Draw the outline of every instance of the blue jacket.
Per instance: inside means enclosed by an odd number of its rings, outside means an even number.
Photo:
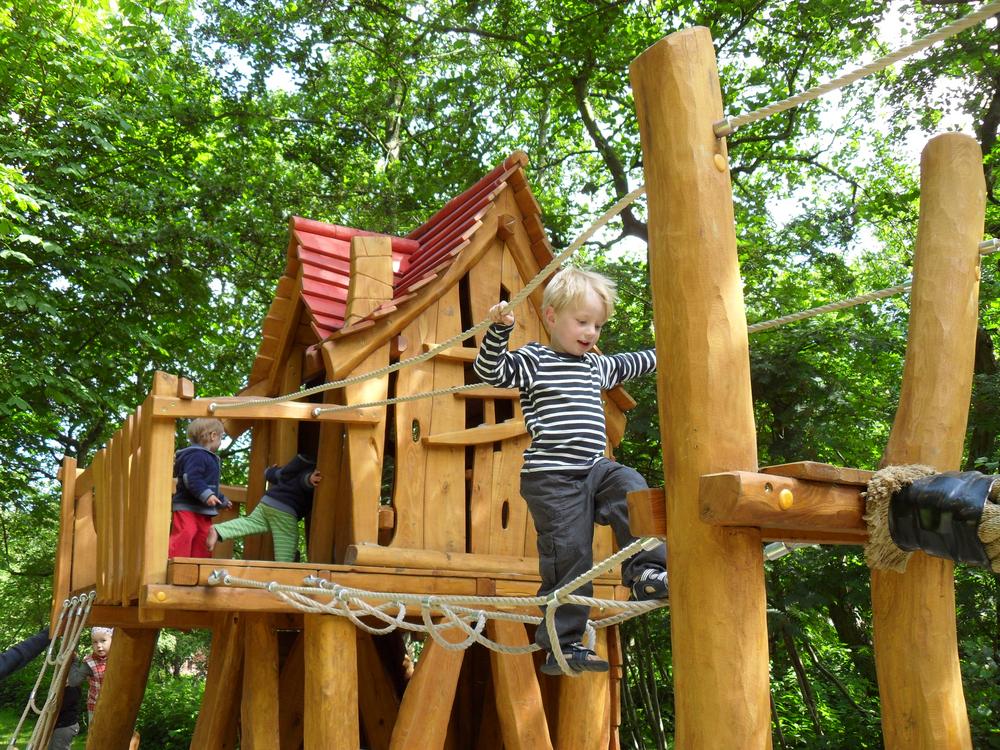
[[[312,508],[314,488],[309,479],[316,466],[316,462],[299,454],[284,466],[267,468],[265,477],[269,484],[266,494],[260,501],[264,504],[294,515],[298,520],[309,514]]]
[[[172,511],[189,511],[203,515],[214,516],[218,514],[218,508],[231,505],[219,490],[221,466],[221,460],[218,455],[199,445],[193,445],[176,452],[173,472],[173,476],[177,479],[177,487],[172,499]],[[213,494],[222,501],[222,505],[210,506],[205,503]]]

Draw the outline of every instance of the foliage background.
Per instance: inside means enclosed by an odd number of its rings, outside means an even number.
[[[0,623],[0,645],[32,634],[46,619],[59,494],[55,479],[61,455],[88,460],[145,393],[156,368],[190,377],[203,394],[236,392],[243,384],[283,259],[290,214],[388,232],[405,233],[516,148],[530,154],[529,176],[555,247],[566,246],[600,209],[642,183],[641,157],[627,74],[629,61],[665,34],[697,23],[712,29],[728,113],[739,114],[804,89],[969,12],[966,2],[711,0],[499,0],[493,3],[312,0],[16,0],[0,9],[0,383],[0,596],[12,613]],[[987,236],[1000,235],[994,173],[1000,112],[997,19],[837,94],[739,131],[728,139],[748,319],[758,321],[897,283],[909,274],[919,195],[915,145],[958,122],[981,141],[989,193]],[[893,417],[905,343],[906,299],[896,299],[760,334],[752,340],[751,361],[761,464],[810,459],[863,468],[876,467]],[[767,566],[776,747],[877,747],[881,744],[870,639],[867,570],[853,548],[812,548]],[[957,572],[959,643],[976,748],[998,747],[1000,602],[996,577],[963,568]],[[628,662],[623,746],[670,747],[672,712],[667,612],[626,627]],[[586,260],[619,279],[623,302],[603,341],[608,350],[637,348],[652,343],[642,204],[587,247]],[[969,432],[968,466],[997,471],[1000,419],[994,350],[999,316],[997,260],[984,260],[975,389]],[[199,679],[175,676],[178,662],[204,646],[181,637],[165,643],[157,662],[165,680],[143,706],[143,726],[177,729],[160,747],[183,746]],[[658,484],[661,471],[654,385],[650,379],[631,388],[638,401],[620,457]],[[228,480],[242,482],[243,447],[227,447]]]

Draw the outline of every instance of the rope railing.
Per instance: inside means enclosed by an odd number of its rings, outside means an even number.
[[[559,646],[558,637],[553,635],[555,611],[564,604],[577,604],[593,608],[618,610],[617,614],[588,621],[585,639],[593,649],[597,631],[668,604],[665,600],[640,601],[636,602],[601,599],[572,593],[643,549],[647,550],[661,542],[654,537],[645,537],[636,540],[546,596],[506,597],[407,594],[396,592],[379,592],[344,586],[312,576],[307,577],[301,586],[259,581],[231,576],[224,569],[213,571],[208,580],[209,585],[238,586],[265,590],[299,610],[315,614],[329,614],[346,617],[356,626],[374,635],[383,635],[397,628],[426,634],[445,649],[462,650],[476,642],[499,653],[521,654],[539,650],[537,645],[511,646],[497,642],[483,635],[487,620],[494,619],[546,626],[550,634],[555,659],[565,674],[574,674]],[[508,611],[519,607],[545,607],[545,617]],[[407,606],[420,607],[420,623],[405,620]],[[466,637],[458,642],[448,641],[441,633],[458,628]],[[368,617],[383,623],[384,627],[372,627],[361,617]],[[443,615],[441,623],[436,625],[433,620],[435,611]],[[317,601],[316,596],[331,597],[329,602]],[[485,607],[503,607],[506,611],[482,609]],[[375,607],[368,602],[382,602]]]
[[[795,107],[838,89],[843,88],[870,74],[880,71],[901,60],[975,25],[1000,12],[1000,0],[995,0],[976,11],[912,43],[855,70],[793,96],[751,112],[734,118],[726,118],[713,124],[713,131],[718,138],[728,136],[738,128],[750,124]]]
[[[830,303],[770,320],[748,325],[748,334],[753,334],[823,314],[860,305],[869,302],[903,293],[909,290],[912,286],[912,280],[907,280],[901,284],[855,297]],[[980,242],[978,247],[980,255],[987,255],[1000,251],[1000,239],[992,239]]]
[[[401,368],[421,363],[481,332],[490,325],[491,320],[487,318],[468,329],[456,335],[421,354],[370,372],[323,384],[293,393],[271,398],[250,399],[236,403],[212,403],[209,410],[215,412],[226,409],[234,409],[259,404],[275,403],[299,399],[329,390],[341,388],[395,372]],[[511,310],[528,298],[566,259],[572,255],[599,230],[646,192],[644,184],[632,191],[614,204],[570,244],[567,248],[557,255],[506,304],[506,309]]]

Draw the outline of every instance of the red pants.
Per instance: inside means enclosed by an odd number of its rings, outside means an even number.
[[[190,511],[179,511],[173,511],[168,555],[170,558],[183,557],[208,558],[212,556],[206,546],[207,535],[212,525],[212,517]]]

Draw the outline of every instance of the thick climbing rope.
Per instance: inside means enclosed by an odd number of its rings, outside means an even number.
[[[1000,0],[994,0],[977,11],[958,20],[889,54],[851,72],[796,95],[746,114],[721,120],[712,126],[716,137],[726,137],[740,127],[761,120],[817,98],[828,93],[847,86],[866,76],[884,69],[897,62],[983,21],[1000,12]]]
[[[273,403],[299,399],[322,392],[344,387],[389,374],[404,367],[421,363],[481,332],[490,325],[491,320],[486,318],[470,328],[456,335],[421,354],[370,372],[323,384],[293,393],[271,398],[250,399],[234,403],[211,403],[210,409],[213,413],[224,409],[235,409],[251,405]],[[556,256],[523,288],[506,303],[506,309],[511,310],[521,303],[592,236],[644,193],[646,189],[644,184],[623,197],[606,211],[564,250]]]
[[[346,617],[359,628],[375,635],[385,634],[398,628],[427,634],[442,647],[451,650],[462,650],[476,642],[499,653],[512,654],[529,653],[538,649],[538,645],[512,646],[493,641],[482,634],[489,619],[513,621],[546,626],[549,631],[555,659],[565,674],[575,673],[566,661],[554,633],[554,615],[558,607],[567,604],[578,604],[601,610],[613,609],[618,613],[588,622],[585,640],[593,648],[597,631],[668,604],[665,600],[626,602],[577,595],[573,592],[640,551],[660,544],[658,539],[649,537],[638,539],[546,596],[522,597],[499,597],[448,595],[426,595],[380,592],[348,587],[313,577],[305,578],[303,587],[233,577],[224,570],[213,571],[208,580],[210,585],[237,586],[265,590],[296,608],[309,613],[324,613]],[[508,611],[512,608],[545,606],[545,617]],[[464,632],[466,637],[457,643],[445,639],[442,633],[453,628]],[[408,606],[420,608],[421,623],[408,622],[405,618]],[[385,627],[372,627],[362,617],[375,618]],[[433,620],[434,611],[444,616],[438,625]],[[317,601],[316,596],[331,597],[329,602]],[[503,607],[505,610],[487,610],[483,607]],[[368,602],[382,602],[375,607]]]
[[[848,308],[908,291],[912,285],[912,280],[907,280],[901,284],[855,297],[831,303],[766,321],[759,322],[748,326],[748,333],[753,334],[830,312]],[[980,243],[978,247],[981,255],[986,255],[1000,251],[1000,239],[990,239]]]
[[[18,737],[29,715],[34,713],[38,718],[27,745],[27,750],[41,750],[48,746],[57,716],[59,703],[79,640],[89,618],[96,592],[93,591],[65,600],[49,644],[43,664],[7,749],[15,750]],[[45,702],[39,707],[36,700],[45,674],[49,666],[54,667]]]

